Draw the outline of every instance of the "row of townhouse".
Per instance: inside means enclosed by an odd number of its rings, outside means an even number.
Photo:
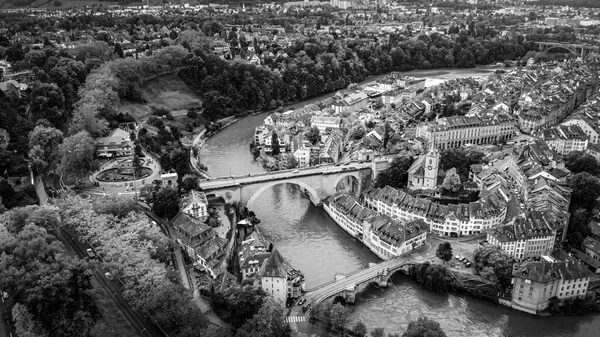
[[[537,314],[545,310],[553,300],[562,301],[577,298],[585,298],[589,285],[591,273],[583,264],[571,261],[554,263],[550,262],[531,262],[525,263],[514,269],[512,276],[512,295],[510,301],[500,299],[500,302],[515,309],[533,314]]]
[[[341,228],[354,237],[362,241],[371,251],[384,260],[391,259],[411,251],[416,248],[421,246],[425,243],[428,230],[427,224],[421,220],[401,221],[393,219],[385,215],[362,206],[357,200],[350,196],[343,195],[339,195],[334,197],[324,204],[324,209]]]
[[[476,145],[489,144],[505,140],[510,139],[514,136],[515,126],[515,122],[512,117],[504,113],[500,113],[491,117],[483,119],[476,116],[461,116],[441,118],[434,122],[428,122],[419,124],[416,129],[416,136],[425,139],[430,143],[433,142],[438,149],[442,149],[461,147],[470,144]]]
[[[429,227],[432,233],[443,236],[459,236],[476,234],[485,232],[500,225],[505,220],[507,212],[507,196],[496,190],[487,193],[479,201],[466,204],[445,205],[428,200],[411,196],[403,191],[387,186],[383,188],[373,188],[366,191],[363,196],[366,207],[401,221],[407,221],[419,219],[424,221]]]
[[[555,221],[551,211],[543,212],[536,211],[529,212],[522,216],[514,219],[510,223],[494,229],[487,234],[487,239],[490,244],[498,246],[508,255],[518,260],[526,259],[532,257],[539,257],[552,252],[556,242],[562,241],[566,232],[559,230],[561,227],[561,223]]]
[[[561,155],[565,155],[573,151],[585,151],[588,146],[588,137],[581,127],[575,124],[571,125],[560,125],[541,131],[539,135],[542,140],[544,140],[549,147]]]

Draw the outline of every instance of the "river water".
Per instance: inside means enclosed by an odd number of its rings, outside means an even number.
[[[393,277],[390,287],[383,289],[369,289],[359,294],[353,308],[352,321],[362,320],[370,330],[376,327],[385,327],[387,332],[403,334],[409,321],[424,315],[439,322],[449,337],[600,337],[600,316],[559,317],[545,318],[536,317],[493,304],[463,296],[437,294],[423,289],[402,275]],[[307,289],[332,280],[337,273],[348,273],[367,266],[369,262],[378,262],[379,258],[337,226],[321,208],[313,205],[296,186],[280,184],[264,192],[249,206],[261,221],[259,229],[291,263],[305,274]],[[208,167],[208,171],[213,177],[263,172],[262,168],[253,158],[248,147],[255,127],[260,124],[267,114],[257,114],[240,120],[207,140],[201,152],[201,161]],[[415,76],[427,77],[426,85],[432,85],[450,77],[481,76],[483,71],[478,69],[462,70],[414,71],[408,74]],[[318,331],[302,323],[301,331],[322,334]],[[327,95],[294,105],[298,107],[331,96]]]

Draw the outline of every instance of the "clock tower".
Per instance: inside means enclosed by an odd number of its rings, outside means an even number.
[[[424,174],[423,189],[427,189],[434,190],[437,186],[438,173],[439,167],[440,155],[435,146],[435,142],[436,141],[432,140],[430,150],[425,156],[423,166],[424,170]]]

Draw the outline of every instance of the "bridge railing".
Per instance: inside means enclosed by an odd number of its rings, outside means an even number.
[[[311,302],[311,307],[309,312],[325,300],[342,292],[346,289],[342,288],[327,292],[321,295],[315,299],[313,298]],[[398,265],[391,267],[387,267],[392,274],[404,266],[414,264],[418,262],[412,260],[408,260],[404,261]],[[352,283],[357,284],[361,284],[365,282],[373,279],[380,275],[378,273],[374,275],[372,274],[367,274],[362,277],[352,281]],[[383,271],[387,268],[382,268]]]
[[[290,175],[294,170],[284,170],[280,171],[263,173],[237,176],[229,176],[212,178],[209,180],[200,182],[200,184],[205,183],[210,183],[222,181],[232,181],[236,179],[242,180],[240,179],[256,178],[272,176],[275,178],[279,178],[283,179],[291,177],[310,175],[316,172],[310,172],[319,169],[323,169],[324,167],[323,166],[319,167],[315,167],[307,168],[301,170],[297,173]],[[348,172],[352,172],[367,168],[369,166],[359,166],[350,168],[345,166],[329,166],[324,166],[328,170],[332,168],[334,169],[331,171],[317,172],[320,173],[333,173]],[[346,170],[342,169],[346,167]]]

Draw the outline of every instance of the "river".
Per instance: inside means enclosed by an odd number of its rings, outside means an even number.
[[[424,315],[439,322],[449,337],[600,337],[600,316],[541,318],[518,312],[504,307],[463,296],[437,294],[423,289],[405,277],[399,275],[392,278],[392,283],[387,289],[370,289],[359,294],[353,308],[352,321],[362,320],[370,330],[376,327],[385,327],[387,332],[403,334],[409,321]],[[377,257],[337,226],[321,208],[313,205],[296,186],[282,184],[265,191],[249,206],[261,221],[259,229],[291,263],[305,274],[307,289],[332,280],[337,273],[348,273],[364,267],[370,262],[379,262]],[[201,151],[201,161],[208,167],[208,171],[213,177],[263,172],[265,171],[253,158],[249,150],[249,146],[255,127],[261,123],[266,114],[257,114],[238,121],[207,140]],[[449,78],[472,76],[479,76],[491,70],[469,69],[449,70],[415,71],[406,73],[412,76],[427,77],[426,85],[432,85]],[[293,105],[298,107],[330,97],[330,94]],[[300,328],[305,332],[322,334],[305,323]]]

